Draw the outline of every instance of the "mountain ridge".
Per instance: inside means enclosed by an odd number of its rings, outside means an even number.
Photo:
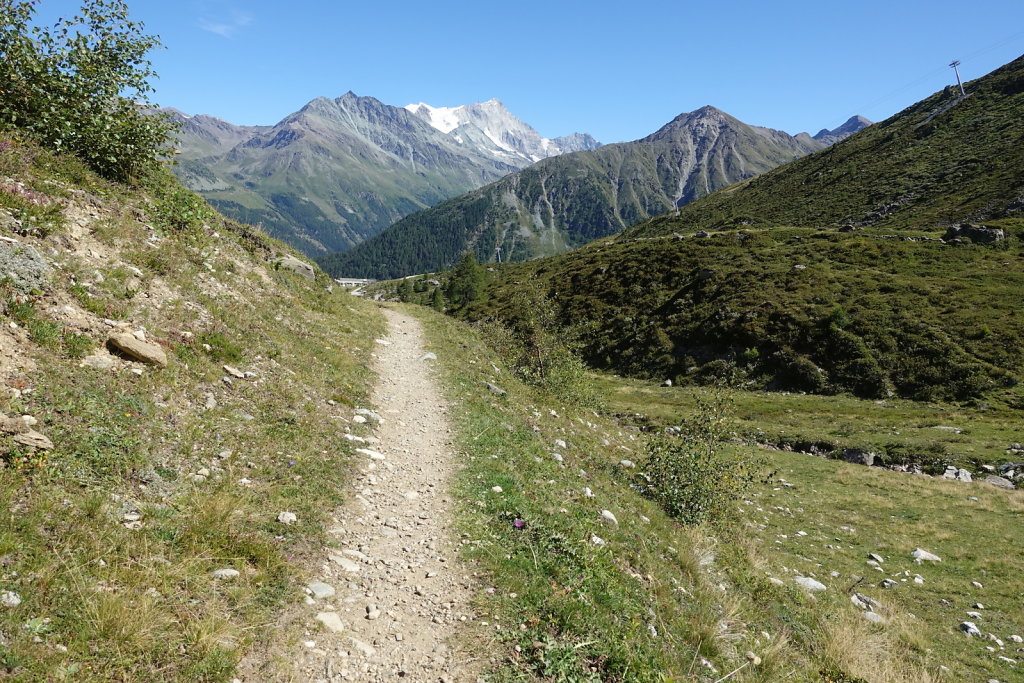
[[[497,179],[532,162],[529,156],[495,145],[485,133],[462,125],[462,135],[443,133],[412,112],[350,91],[337,98],[316,97],[272,126],[240,126],[203,114],[190,116],[174,109],[162,110],[181,124],[178,140],[181,151],[175,173],[190,188],[198,192],[229,217],[263,226],[268,233],[311,255],[343,251],[408,214]],[[546,141],[498,102],[492,109],[492,125],[510,121],[516,131],[491,131],[498,139]],[[549,153],[559,153],[563,147],[600,145],[588,135],[558,143],[548,140]],[[537,146],[534,156],[547,152]]]
[[[469,248],[481,261],[526,259],[558,253],[611,234],[724,187],[825,147],[808,136],[797,137],[778,130],[748,125],[710,105],[694,111],[682,113],[650,135],[631,142],[616,143],[546,159],[488,185],[409,216],[345,254],[321,257],[321,266],[334,276],[367,277],[395,277],[449,267]]]

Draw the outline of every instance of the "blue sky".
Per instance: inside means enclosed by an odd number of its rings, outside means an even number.
[[[1024,53],[1024,2],[1017,0],[954,2],[945,0],[717,2],[694,3],[687,0],[552,0],[497,3],[393,0],[384,4],[338,0],[127,0],[133,16],[161,38],[167,48],[152,55],[159,77],[155,101],[191,113],[207,113],[241,124],[273,124],[317,96],[337,97],[349,90],[400,106],[421,100],[440,107],[497,98],[547,137],[587,131],[605,143],[646,136],[681,113],[710,103],[746,122],[796,132],[835,127],[855,113],[878,121],[954,81],[949,61],[960,58],[963,79],[977,78]],[[42,0],[40,19],[72,14],[79,3],[72,0]]]

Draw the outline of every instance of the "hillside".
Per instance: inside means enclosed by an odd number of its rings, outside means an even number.
[[[665,235],[677,232],[775,226],[858,227],[937,229],[954,223],[980,221],[1024,213],[1024,121],[1021,116],[1024,87],[1024,56],[969,84],[966,98],[951,86],[822,152],[807,157],[682,209],[677,216],[662,215],[628,232],[629,237]]]
[[[429,119],[406,108],[390,106],[370,97],[359,97],[350,92],[337,99],[317,98],[273,126],[238,126],[210,116],[190,116],[165,108],[181,126],[177,139],[181,153],[175,171],[183,183],[206,198],[223,213],[244,222],[261,225],[270,234],[311,255],[343,251],[408,214],[497,179],[545,156],[600,146],[590,137],[545,140],[496,100],[448,110],[455,119],[466,119],[453,129],[438,128]]]
[[[308,564],[325,542],[330,510],[341,501],[355,407],[365,406],[371,381],[367,366],[373,338],[382,327],[380,317],[262,233],[219,216],[166,173],[150,177],[141,189],[102,180],[74,159],[55,156],[8,132],[0,135],[0,313],[0,506],[4,511],[0,542],[0,677],[12,680],[229,680],[241,656],[276,634],[283,604],[300,601]],[[282,510],[296,515],[293,526],[277,521]]]
[[[559,253],[622,230],[645,219],[819,149],[825,144],[803,134],[797,138],[776,130],[750,126],[714,108],[706,107],[681,115],[651,135],[638,141],[608,145],[599,149],[547,159],[488,186],[411,215],[348,253],[319,258],[321,265],[334,276],[387,278],[443,269],[452,265],[465,250],[472,250],[480,261],[517,261]]]
[[[1000,221],[1006,239],[992,244],[943,243],[949,222],[1019,213],[1024,175],[1021,136],[1024,131],[1024,62],[1022,58],[971,84],[965,100],[945,91],[824,151],[708,197],[616,236],[566,255],[501,270],[483,299],[469,308],[470,317],[517,316],[511,303],[522,282],[539,281],[558,306],[563,320],[578,326],[586,358],[596,366],[654,378],[686,382],[732,381],[765,388],[884,397],[890,394],[925,400],[976,400],[984,396],[1021,406],[1024,354],[1018,310],[1023,255],[1020,217]]]

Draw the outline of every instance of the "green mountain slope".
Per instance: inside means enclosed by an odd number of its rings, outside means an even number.
[[[347,94],[337,99],[318,98],[275,126],[224,131],[232,126],[206,116],[186,120],[181,145],[188,151],[175,171],[185,184],[199,192],[223,213],[241,221],[261,225],[268,233],[310,254],[344,250],[403,216],[500,177],[517,168],[461,146],[407,110],[386,105],[372,98]]]
[[[318,98],[274,126],[239,126],[205,115],[189,117],[175,110],[165,110],[182,125],[177,139],[181,149],[176,174],[190,188],[200,193],[225,214],[242,221],[263,226],[266,231],[310,255],[343,251],[407,215],[495,180],[542,157],[567,150],[600,146],[592,137],[582,135],[546,140],[496,100],[444,111],[472,119],[450,131],[435,128],[429,116],[349,93],[337,99]]]
[[[1024,325],[1019,316],[1024,267],[1021,137],[1024,125],[1024,59],[1019,59],[969,86],[965,100],[943,92],[822,152],[681,208],[678,216],[666,215],[570,254],[505,269],[491,284],[487,298],[470,308],[471,317],[518,315],[511,302],[523,282],[537,280],[555,301],[564,319],[581,328],[585,355],[594,365],[643,376],[697,382],[734,381],[758,387],[828,393],[848,390],[861,396],[964,400],[985,396],[1023,406],[1019,381],[1024,373]],[[992,245],[947,244],[941,240],[949,222],[997,215],[1007,238]],[[819,226],[852,222],[869,224],[863,231]]]
[[[832,147],[682,209],[677,216],[661,216],[630,231],[629,236],[651,236],[687,231],[788,225],[825,226],[874,226],[897,229],[909,226],[929,226],[1000,217],[1024,210],[1024,120],[1021,116],[1021,95],[1024,91],[1024,57],[969,85],[966,98],[950,87]]]
[[[822,148],[823,144],[806,135],[794,137],[780,131],[750,126],[714,108],[706,107],[679,117],[644,139],[546,159],[488,186],[411,215],[347,253],[319,259],[326,271],[335,276],[393,277],[445,268],[453,264],[464,251],[473,250],[481,261],[515,261],[559,253],[622,230],[638,222]]]

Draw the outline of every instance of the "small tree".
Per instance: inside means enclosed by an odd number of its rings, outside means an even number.
[[[447,285],[446,298],[454,307],[461,307],[479,298],[486,282],[486,273],[483,267],[478,264],[475,255],[471,252],[467,252],[453,272]]]
[[[133,181],[169,154],[174,125],[164,116],[149,110],[148,95],[154,90],[148,81],[155,75],[145,54],[160,44],[158,37],[143,34],[144,24],[128,20],[128,8],[122,0],[85,0],[78,16],[59,20],[50,28],[31,25],[38,2],[31,0],[0,0],[0,126],[9,126],[27,132],[48,148],[77,155],[100,174],[117,181]]]
[[[431,305],[433,309],[439,312],[444,312],[445,308],[445,302],[444,297],[439,287],[434,287],[431,297]]]

